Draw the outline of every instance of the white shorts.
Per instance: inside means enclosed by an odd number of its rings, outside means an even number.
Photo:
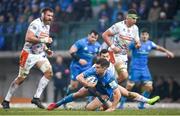
[[[43,62],[41,61],[48,62],[50,65],[49,61],[46,56],[44,52],[43,52],[39,54],[33,54],[26,52],[28,51],[22,50],[20,57],[20,63],[19,61],[20,66],[19,73],[20,75],[20,70],[24,72],[23,73],[27,75],[28,74],[29,74],[30,69],[38,62],[40,61]]]
[[[109,53],[110,55],[110,61],[114,64],[122,62],[120,63],[122,63],[121,68],[127,69],[127,60],[128,62],[127,54],[125,55],[118,54],[114,54],[114,53],[110,51]]]

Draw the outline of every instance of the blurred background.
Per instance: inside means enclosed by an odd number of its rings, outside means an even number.
[[[154,81],[154,91],[152,95],[161,95],[161,102],[180,102],[180,27],[180,0],[0,0],[0,100],[4,97],[11,82],[18,74],[18,66],[19,54],[23,47],[24,41],[25,33],[30,22],[34,19],[40,16],[40,9],[47,6],[53,8],[55,12],[55,21],[51,27],[51,35],[54,41],[51,47],[55,52],[55,56],[49,60],[54,64],[57,55],[61,54],[64,60],[63,65],[68,69],[71,58],[67,51],[72,44],[77,40],[83,37],[87,36],[88,32],[93,29],[97,30],[100,34],[113,24],[124,19],[128,9],[132,8],[137,10],[139,17],[137,24],[140,30],[145,27],[149,29],[151,37],[150,38],[156,43],[170,50],[175,53],[175,59],[170,59],[166,58],[165,55],[158,52],[152,52],[149,59],[149,65]],[[41,72],[33,68],[29,76],[16,93],[13,99],[14,102],[23,102],[32,98],[37,86],[39,80],[41,76]],[[52,79],[41,98],[46,102],[50,102],[54,101],[54,79]],[[65,90],[69,82],[69,73],[68,72],[63,81],[65,83],[64,87]],[[102,39],[100,36],[99,42],[102,43]]]

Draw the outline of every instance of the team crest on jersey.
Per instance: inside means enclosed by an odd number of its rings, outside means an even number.
[[[88,47],[85,47],[84,50],[88,50]]]
[[[148,50],[152,49],[151,48],[151,46],[148,46]]]

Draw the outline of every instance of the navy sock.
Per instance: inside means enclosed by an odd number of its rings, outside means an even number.
[[[123,96],[122,95],[120,102],[119,108],[122,109],[120,108],[124,108],[124,104],[127,100],[127,98]]]
[[[74,99],[73,94],[71,94],[67,96],[56,103],[56,104],[58,107],[62,105],[73,101]]]
[[[146,91],[145,90],[142,94],[144,97],[149,98],[150,94],[150,92]],[[140,102],[139,104],[139,108],[144,108],[144,102]]]

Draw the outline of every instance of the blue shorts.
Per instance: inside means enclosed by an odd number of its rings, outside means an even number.
[[[77,80],[76,77],[81,73],[87,69],[85,69],[80,67],[76,65],[71,65],[70,68],[71,76],[71,80],[76,81]]]
[[[150,72],[148,68],[144,68],[146,69],[141,70],[143,69],[139,70],[140,69],[130,69],[129,74],[129,80],[136,83],[141,82],[143,83],[148,81],[152,81],[152,78]]]

